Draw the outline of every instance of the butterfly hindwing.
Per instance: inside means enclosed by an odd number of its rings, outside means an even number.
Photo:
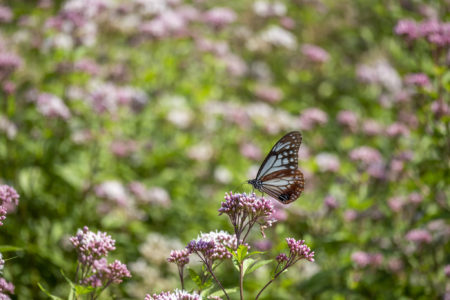
[[[302,172],[298,169],[294,171],[289,171],[288,175],[283,171],[279,171],[275,173],[270,173],[270,178],[263,182],[261,189],[261,191],[266,193],[278,200],[284,204],[287,204],[296,200],[301,194],[304,189],[304,177]]]

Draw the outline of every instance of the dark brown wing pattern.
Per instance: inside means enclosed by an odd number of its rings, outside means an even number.
[[[267,194],[285,204],[295,201],[301,194],[304,189],[304,177],[302,173],[298,168],[298,153],[302,138],[301,133],[293,131],[287,134],[280,139],[273,147],[265,159],[259,170],[256,178],[251,182],[253,186],[262,192]]]
[[[290,203],[296,200],[300,196],[304,189],[304,177],[302,172],[297,169],[297,170],[285,172],[286,171],[281,171],[275,172],[279,174],[273,173],[275,177],[266,181],[262,182],[261,190],[260,191],[268,194],[272,197],[278,200],[284,204]]]
[[[300,132],[293,131],[287,134],[280,139],[273,147],[267,156],[259,169],[256,179],[263,181],[263,177],[269,172],[273,172],[285,169],[289,169],[293,170],[298,169],[298,152],[302,141],[302,137]]]

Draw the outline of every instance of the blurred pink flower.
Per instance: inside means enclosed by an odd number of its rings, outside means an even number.
[[[338,171],[340,167],[340,163],[339,159],[336,155],[329,153],[322,152],[317,155],[316,154],[315,160],[318,166],[318,167],[321,172],[336,172]]]
[[[363,268],[367,266],[371,263],[371,257],[368,253],[361,251],[356,251],[358,252],[354,252],[351,256],[352,261],[359,267]]]
[[[446,265],[444,268],[444,273],[446,277],[450,277],[450,265]]]
[[[287,9],[284,3],[276,1],[277,2],[271,2],[263,0],[258,0],[253,3],[253,10],[256,15],[263,17],[268,17],[283,16],[287,13]]]
[[[237,15],[236,14],[232,9],[224,7],[215,7],[206,12],[203,17],[203,20],[207,23],[218,28],[219,28],[223,27],[232,23],[237,19]]]
[[[125,188],[121,182],[112,180],[110,181],[105,181],[95,187],[95,192],[98,197],[107,199],[116,203],[125,206],[127,203],[128,196]]]
[[[427,87],[431,85],[430,81],[427,75],[423,73],[417,73],[413,74],[409,74],[405,76],[404,80],[406,84],[419,86],[422,87]]]
[[[0,23],[7,23],[11,22],[13,18],[13,14],[12,10],[8,7],[3,5],[0,5]]]
[[[288,17],[282,17],[280,20],[280,25],[284,27],[286,29],[290,30],[294,29],[296,24],[294,20],[292,18]]]
[[[248,71],[248,67],[244,60],[240,57],[236,55],[232,54],[229,54],[225,56],[224,55],[223,60],[226,66],[228,73],[235,77],[240,77],[244,76],[247,72]]]
[[[358,267],[363,268],[369,266],[376,268],[380,267],[382,265],[383,259],[383,255],[380,253],[374,253],[372,254],[361,251],[357,251],[352,254],[351,258],[352,260]]]
[[[329,60],[330,57],[327,51],[326,51],[322,48],[315,45],[308,44],[304,44],[301,48],[301,50],[302,54],[306,56],[310,61],[318,63],[323,63]]]
[[[78,61],[76,61],[74,66],[75,70],[79,71],[84,72],[90,75],[98,75],[100,72],[100,66],[94,61],[90,59],[82,59]]]
[[[229,55],[229,47],[227,43],[223,41],[216,41],[204,38],[198,38],[195,40],[197,49],[201,52],[208,52],[218,56],[226,58],[227,55]]]
[[[14,53],[8,52],[0,52],[0,79],[4,78],[17,69],[23,64],[21,57]]]
[[[395,273],[402,271],[404,266],[402,260],[398,258],[390,258],[388,262],[388,266],[389,270]]]
[[[372,164],[373,163],[378,163],[382,161],[382,159],[381,155],[378,150],[375,149],[368,146],[362,146],[352,150],[349,155],[351,160],[355,161],[359,161],[368,165]]]
[[[2,84],[2,88],[6,95],[7,94],[13,94],[16,90],[16,84],[14,82],[10,81],[7,81]]]
[[[396,196],[388,199],[388,205],[392,211],[396,213],[400,212],[405,204],[406,204],[403,198],[404,197]]]
[[[327,123],[328,121],[328,117],[326,113],[322,110],[318,108],[309,108],[303,110],[299,118],[300,124],[300,128],[304,130],[310,130],[314,128],[315,126],[319,125],[323,125]]]
[[[358,212],[352,209],[347,209],[344,213],[344,218],[347,222],[351,222],[357,219],[358,217]]]
[[[260,148],[254,144],[250,142],[246,142],[246,143],[241,144],[240,149],[241,154],[245,157],[250,158],[248,159],[258,160],[262,157],[262,153]]]
[[[282,222],[288,219],[288,214],[286,211],[286,207],[278,202],[279,201],[274,201],[274,210],[271,216],[273,218],[277,221],[275,222]]]
[[[9,139],[13,139],[16,137],[18,130],[17,126],[12,122],[10,120],[3,116],[0,116],[0,132],[3,132],[6,136]]]
[[[407,126],[401,123],[397,122],[392,124],[386,128],[386,132],[387,136],[392,137],[404,136],[408,136],[410,132]]]
[[[112,142],[110,146],[110,150],[115,156],[120,157],[127,157],[137,151],[138,146],[136,141],[132,140],[116,140]]]
[[[257,250],[262,251],[269,251],[273,246],[271,241],[267,239],[263,239],[265,240],[259,240],[254,242],[254,245]]]
[[[394,30],[397,35],[406,35],[409,39],[413,40],[418,38],[421,34],[416,21],[408,19],[402,19],[400,20],[399,20]]]
[[[423,201],[423,197],[420,193],[416,192],[412,192],[414,193],[411,193],[408,197],[409,202],[413,204],[419,204]]]
[[[280,27],[275,25],[271,25],[270,27],[263,31],[260,35],[260,40],[273,46],[277,47],[281,47],[285,48],[289,50],[293,50],[297,49],[297,40],[296,36],[289,31]],[[260,47],[263,48],[265,47]]]
[[[141,24],[140,28],[140,32],[147,34],[153,37],[159,38],[163,38],[171,36],[176,36],[184,33],[186,29],[187,25],[187,21],[180,15],[176,12],[171,10],[167,10],[162,13],[158,16],[150,21]]]
[[[427,244],[431,243],[432,239],[432,237],[428,230],[422,229],[413,229],[408,232],[405,237],[408,240],[417,244]]]
[[[401,78],[396,70],[385,58],[380,58],[368,64],[361,64],[357,66],[356,72],[357,76],[360,81],[372,84],[379,84],[386,88],[391,93],[395,94],[402,90],[402,83]]]
[[[261,99],[270,103],[274,103],[278,102],[283,98],[283,94],[282,90],[276,87],[267,85],[257,85],[254,91],[254,94]]]
[[[370,119],[363,122],[363,124],[362,129],[365,134],[369,136],[373,136],[381,134],[383,131],[383,126],[376,121]]]
[[[325,197],[324,201],[324,205],[327,209],[332,210],[333,210],[339,207],[339,203],[336,199],[336,198],[330,195],[329,195]]]
[[[448,104],[442,99],[441,99],[434,101],[431,105],[431,110],[436,117],[439,118],[450,115],[450,108]]]
[[[70,118],[71,116],[70,110],[68,108],[62,100],[62,99],[52,94],[46,93],[40,93],[35,101],[37,106],[38,111],[44,116],[52,118],[60,118],[66,120]]]
[[[357,130],[358,124],[358,116],[352,111],[346,110],[344,110],[339,112],[337,116],[337,120],[339,123],[353,132]]]
[[[386,172],[386,167],[385,163],[381,162],[376,162],[369,164],[366,170],[369,175],[374,178],[381,179],[385,179],[387,175]]]

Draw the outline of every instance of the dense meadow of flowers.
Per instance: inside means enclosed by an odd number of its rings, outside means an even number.
[[[450,299],[450,1],[401,0],[296,0],[216,1],[194,0],[55,0],[28,1],[0,1],[0,299],[161,299]],[[282,136],[293,129],[304,135],[299,154],[299,167],[305,175],[305,189],[298,201],[285,206],[241,183],[254,177],[269,148]]]

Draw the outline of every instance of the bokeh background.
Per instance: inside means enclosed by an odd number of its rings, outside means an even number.
[[[117,241],[117,250],[110,254],[128,265],[133,277],[105,293],[103,298],[142,299],[146,293],[179,288],[176,269],[165,261],[171,249],[181,249],[201,232],[232,229],[227,219],[216,212],[226,191],[251,192],[251,187],[241,183],[253,177],[271,146],[289,130],[301,130],[304,139],[299,155],[306,182],[304,194],[290,206],[277,205],[279,223],[269,230],[265,240],[256,231],[252,237],[252,247],[267,251],[266,257],[274,257],[284,246],[284,237],[303,238],[316,253],[316,263],[304,262],[295,266],[265,293],[265,299],[450,299],[450,221],[450,130],[449,126],[450,56],[450,2],[446,0],[427,1],[351,0],[236,1],[128,0],[2,1],[0,7],[0,182],[14,186],[21,196],[19,206],[9,213],[1,229],[0,244],[18,247],[23,251],[7,252],[4,277],[16,285],[16,299],[46,299],[37,284],[62,297],[69,291],[61,270],[70,277],[75,273],[76,255],[67,238],[83,226],[107,232]],[[249,300],[269,276],[269,268],[263,268],[245,280]],[[226,264],[218,275],[228,287],[236,285],[238,275]]]

